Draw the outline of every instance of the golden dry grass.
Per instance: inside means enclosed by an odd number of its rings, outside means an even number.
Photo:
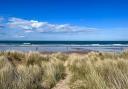
[[[64,69],[63,61],[60,60],[56,58],[53,59],[50,55],[44,55],[37,52],[31,52],[27,53],[12,51],[9,51],[5,52],[1,52],[0,55],[0,89],[51,89],[58,81],[64,77],[64,73],[65,67]]]
[[[0,89],[50,89],[54,87],[59,81],[63,79],[65,82],[65,77],[70,75],[70,80],[66,78],[66,82],[67,80],[69,81],[67,87],[68,85],[70,89],[128,89],[128,53],[127,51],[120,53],[107,53],[91,52],[87,54],[80,54],[76,53],[68,54],[60,53],[46,54],[42,54],[38,52],[30,52],[26,53],[14,51],[3,51],[5,52],[0,52]],[[63,84],[59,84],[57,85],[61,85],[65,86]],[[68,72],[70,73],[65,73]]]
[[[128,53],[126,52],[117,54],[109,53],[95,53],[93,52],[83,56],[78,56],[70,55],[69,59],[67,63],[68,63],[67,65],[72,75],[72,77],[70,81],[70,88],[73,89],[128,89],[128,61],[126,55],[127,57]]]

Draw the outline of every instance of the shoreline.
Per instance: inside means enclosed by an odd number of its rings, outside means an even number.
[[[98,52],[96,51],[103,52],[120,52],[124,51],[128,49],[128,47],[120,46],[112,46],[108,47],[107,45],[107,47],[99,46],[53,46],[55,45],[51,46],[13,46],[10,45],[6,46],[0,46],[0,51],[13,50],[21,51],[25,52],[32,51],[36,51],[44,53],[48,53],[61,52],[66,53],[64,52],[69,53],[75,52],[78,53],[83,53],[86,52],[84,53],[92,51]]]

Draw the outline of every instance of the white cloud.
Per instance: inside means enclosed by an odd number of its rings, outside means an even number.
[[[26,36],[22,35],[15,35],[14,38],[24,38]]]
[[[22,38],[26,36],[20,35],[22,36],[18,36]]]
[[[32,23],[30,25],[34,28],[39,28],[48,24],[47,22],[40,22],[32,20],[30,22]]]
[[[25,30],[25,33],[30,33],[34,31],[31,30]]]
[[[57,24],[51,24],[47,22],[41,22],[33,20],[28,20],[17,18],[10,18],[8,24],[9,27],[15,29],[22,29],[26,31],[24,32],[34,32],[32,31],[44,33],[45,32],[58,32],[56,33],[61,32],[88,32],[96,30],[95,28],[91,28],[78,26],[74,26],[69,24],[59,24],[61,25]]]
[[[12,28],[23,29],[27,29],[25,30],[29,29],[32,29],[32,26],[30,24],[31,22],[23,19],[17,18],[10,18],[8,24],[9,27]]]
[[[5,19],[3,17],[0,17],[0,22],[1,22]]]
[[[118,40],[127,40],[128,38],[127,39],[128,28],[121,28],[121,27],[106,29],[100,29],[89,27],[83,26],[79,26],[68,24],[52,24],[48,22],[43,22],[32,20],[27,20],[19,18],[11,18],[7,19],[7,18],[0,17],[0,39],[6,39],[6,40],[10,39],[14,39],[35,40],[33,39],[38,40]],[[63,34],[49,34],[50,33],[61,33]],[[42,33],[47,33],[48,31],[48,34],[41,34]],[[73,34],[75,33],[81,33],[79,34]],[[67,34],[64,34],[62,33],[66,33]]]

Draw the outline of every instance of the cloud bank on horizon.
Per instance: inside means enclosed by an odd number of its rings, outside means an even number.
[[[48,22],[42,22],[34,20],[29,20],[18,18],[12,17],[8,18],[0,17],[0,40],[127,40],[127,38],[123,36],[126,36],[128,31],[125,29],[123,32],[122,29],[112,30],[107,30],[101,29],[90,27],[83,26],[79,26],[67,24],[52,24]]]
[[[61,25],[57,24],[51,24],[47,22],[41,22],[33,20],[28,20],[17,18],[13,18],[15,17],[9,19],[7,25],[8,23],[8,27],[15,29],[21,29],[26,31],[24,32],[34,32],[34,31],[43,33],[48,32],[52,32],[50,33],[55,32],[67,32],[65,33],[70,32],[86,32],[95,30],[95,28],[89,28],[85,27],[75,26],[68,24],[59,24]]]

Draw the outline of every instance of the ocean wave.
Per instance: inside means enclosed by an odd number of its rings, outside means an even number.
[[[30,45],[32,43],[22,43],[25,45]]]
[[[111,44],[114,46],[121,46],[126,44]]]

